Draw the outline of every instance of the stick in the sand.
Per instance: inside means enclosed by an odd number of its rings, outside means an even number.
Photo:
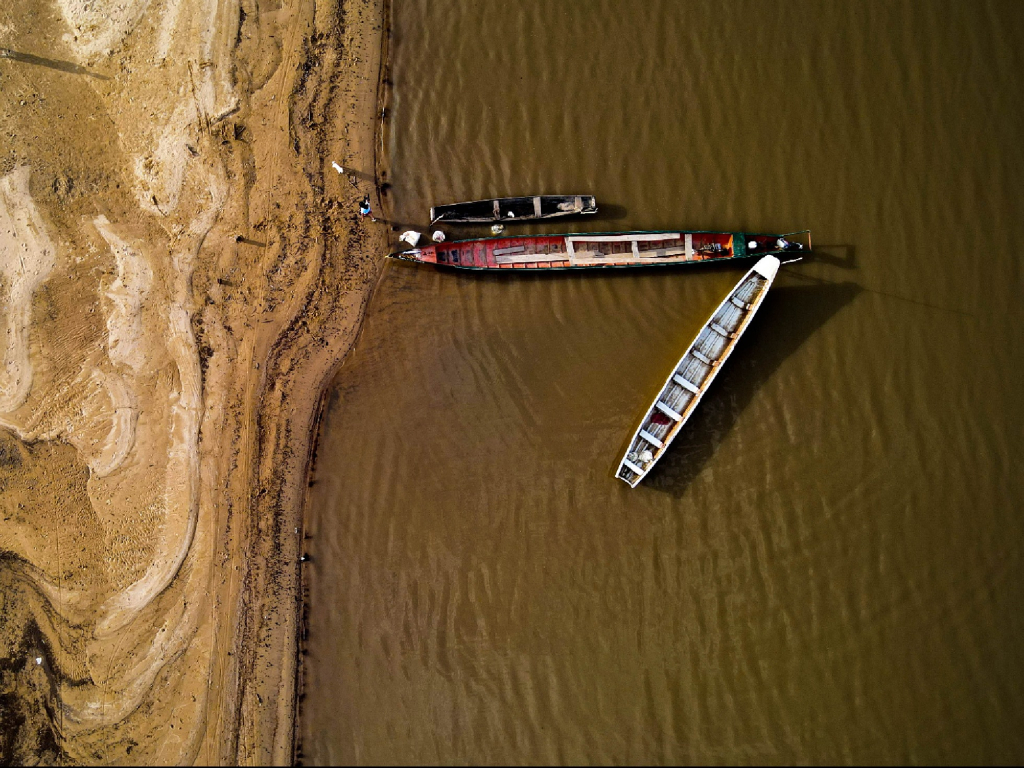
[[[353,172],[346,176],[349,182],[354,188],[359,189],[358,185],[355,180],[355,173]],[[337,162],[332,161],[332,167],[337,171],[339,175],[345,175],[345,168],[336,163]]]

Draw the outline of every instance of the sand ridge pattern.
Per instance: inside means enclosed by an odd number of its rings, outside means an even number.
[[[351,345],[386,249],[387,232],[355,215],[361,191],[331,171],[331,160],[374,172],[385,9],[382,1],[134,0],[31,0],[0,12],[0,103],[5,143],[0,165],[0,616],[0,762],[287,762],[292,759],[303,491],[320,393]]]

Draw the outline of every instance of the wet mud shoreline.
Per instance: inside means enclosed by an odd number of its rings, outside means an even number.
[[[0,619],[0,717],[6,725],[0,762],[290,762],[294,758],[303,494],[321,392],[354,341],[390,233],[355,213],[361,194],[381,192],[365,179],[356,188],[332,169],[331,160],[370,172],[384,164],[379,154],[387,31],[385,2],[215,3],[185,0],[155,4],[40,2],[0,18],[3,91],[0,110],[10,152],[0,159],[0,320],[8,337],[0,380]]]

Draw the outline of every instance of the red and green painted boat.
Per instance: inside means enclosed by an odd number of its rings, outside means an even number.
[[[391,254],[396,259],[462,269],[481,270],[556,270],[666,266],[715,262],[811,250],[810,230],[781,235],[775,234],[686,231],[650,231],[497,237],[436,243]]]

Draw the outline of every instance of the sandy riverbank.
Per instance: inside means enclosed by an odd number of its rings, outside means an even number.
[[[5,143],[0,165],[0,324],[4,332],[0,392],[0,762],[288,762],[292,759],[302,505],[311,440],[321,390],[351,345],[386,250],[388,231],[355,215],[361,192],[330,167],[333,160],[379,178],[381,61],[386,39],[384,0],[319,0],[315,3],[194,0],[32,0],[0,13],[0,107]]]

